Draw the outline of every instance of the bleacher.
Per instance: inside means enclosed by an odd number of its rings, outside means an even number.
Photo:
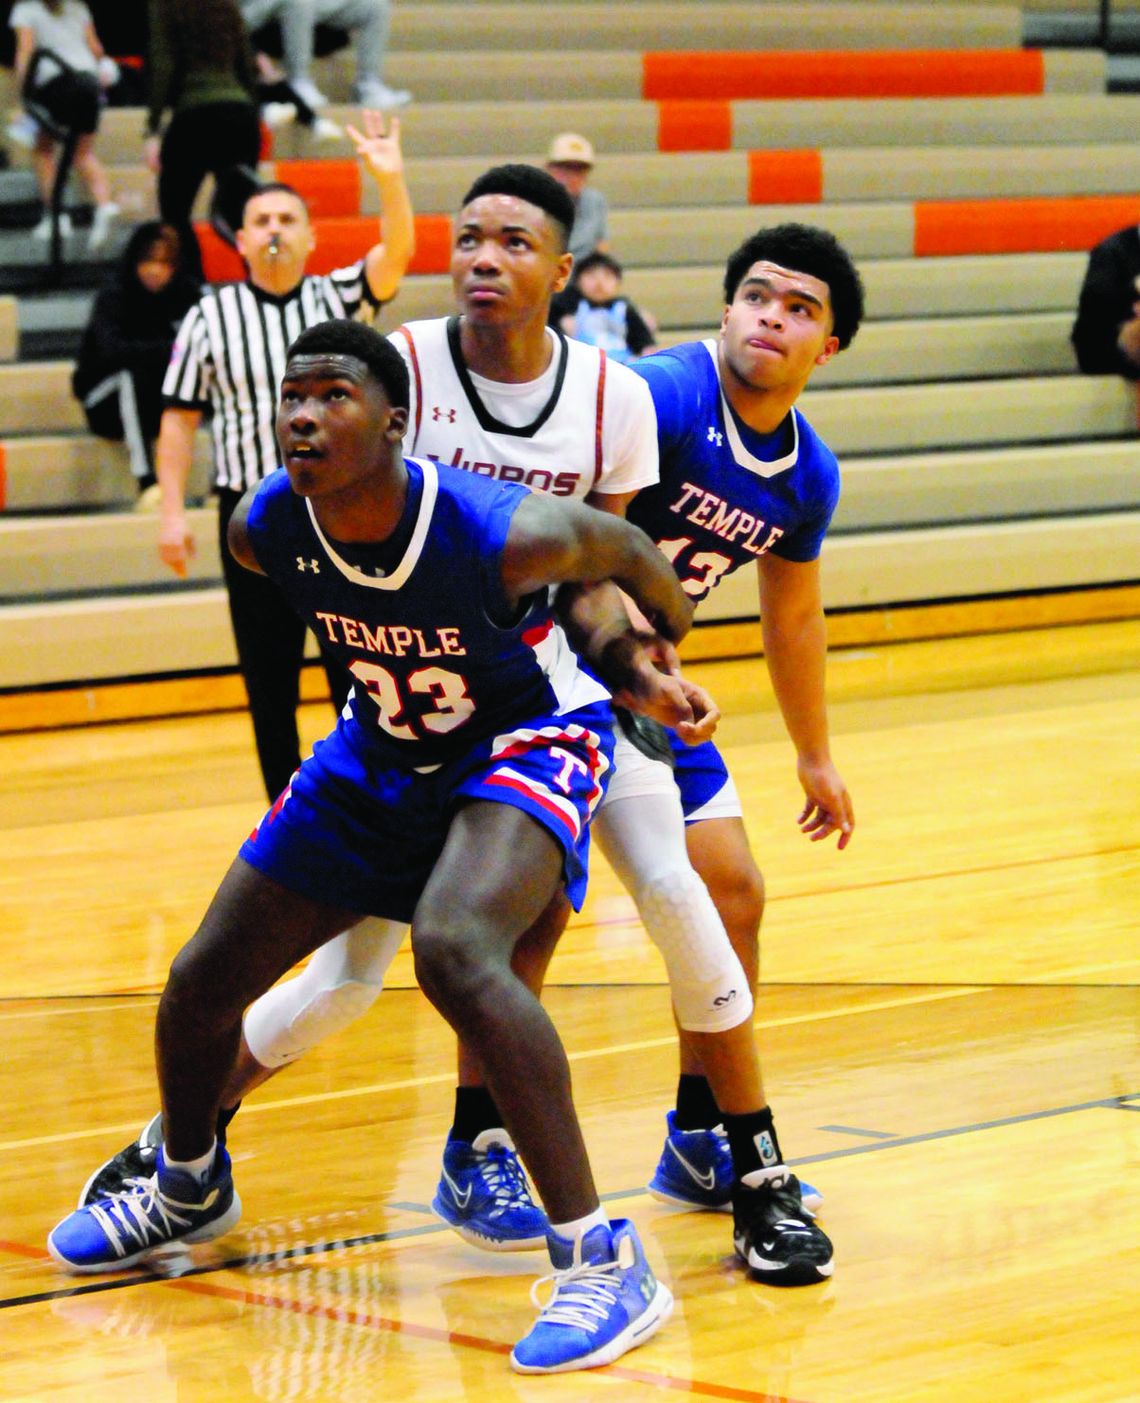
[[[1108,92],[1102,50],[1025,48],[1021,37],[1050,7],[965,0],[819,0],[721,4],[695,0],[566,1],[554,22],[540,0],[400,0],[386,76],[416,93],[402,121],[420,240],[413,269],[384,324],[450,311],[450,217],[466,184],[496,159],[540,160],[551,135],[566,128],[586,132],[600,152],[593,182],[610,199],[612,247],[626,265],[628,293],[658,317],[663,344],[713,332],[719,318],[722,263],[732,247],[759,225],[792,218],[830,227],[856,255],[867,287],[867,320],[851,348],[817,373],[801,407],[842,459],[845,491],[823,561],[833,641],[852,642],[914,633],[1135,613],[1140,606],[1140,513],[1136,392],[1119,379],[1079,376],[1067,338],[1089,246],[1140,216],[1140,150],[1126,138],[1140,126],[1140,95]],[[171,706],[169,691],[134,685],[152,677],[209,674],[235,666],[208,499],[195,513],[199,552],[188,581],[175,582],[156,560],[155,518],[132,511],[134,489],[123,450],[88,436],[68,389],[69,361],[26,357],[65,344],[83,322],[85,295],[73,293],[52,324],[45,297],[0,296],[0,727],[62,714],[42,691],[82,691],[84,716],[108,715],[98,698],[129,684],[141,713]],[[265,169],[306,189],[318,220],[317,269],[347,261],[372,241],[375,191],[358,180],[347,141],[315,143],[298,127],[277,130]],[[137,219],[153,214],[153,181],[141,166],[142,112],[109,110],[98,140],[120,203]],[[754,580],[741,570],[710,598],[689,653],[706,656],[756,647]],[[0,229],[0,257],[25,280],[44,252],[12,228]],[[320,61],[320,86],[347,96],[350,64],[342,53]],[[218,244],[207,248],[210,271],[233,274],[233,254]],[[193,490],[205,496],[209,451],[202,437]]]

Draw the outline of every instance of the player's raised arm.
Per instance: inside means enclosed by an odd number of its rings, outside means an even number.
[[[573,502],[533,494],[521,502],[512,520],[502,558],[502,578],[505,592],[516,600],[546,585],[611,580],[630,596],[654,629],[670,642],[679,642],[691,625],[693,609],[671,565],[646,534],[620,519]]]

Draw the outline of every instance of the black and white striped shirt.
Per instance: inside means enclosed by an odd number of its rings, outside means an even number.
[[[302,330],[328,320],[374,314],[378,307],[366,284],[363,261],[325,275],[307,275],[293,291],[281,297],[265,292],[248,282],[209,286],[181,323],[162,388],[166,406],[211,411],[215,486],[243,492],[280,466],[275,430],[278,390],[284,372],[287,348]]]

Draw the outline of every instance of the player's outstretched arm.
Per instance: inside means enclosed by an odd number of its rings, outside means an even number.
[[[826,630],[820,590],[819,561],[793,562],[768,553],[759,558],[761,623],[768,670],[787,730],[797,752],[797,771],[806,799],[798,820],[801,830],[814,842],[838,833],[838,847],[846,848],[854,830],[855,818],[851,798],[831,757],[825,692]]]
[[[502,581],[508,596],[516,600],[544,586],[611,580],[633,599],[653,629],[672,644],[681,641],[691,625],[693,609],[672,567],[646,534],[620,519],[576,503],[533,494],[521,500],[512,520],[502,558]]]

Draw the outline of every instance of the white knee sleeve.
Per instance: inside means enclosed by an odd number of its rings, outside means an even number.
[[[244,1015],[243,1032],[252,1055],[263,1067],[278,1068],[295,1060],[329,1036],[350,1024],[370,1007],[382,990],[384,977],[407,931],[407,925],[369,916],[319,949],[299,976],[275,986],[253,1003]]]
[[[693,869],[687,855],[680,799],[667,767],[648,760],[644,764],[669,776],[669,786],[626,785],[616,800],[604,804],[593,824],[602,850],[635,901],[647,930],[665,960],[677,1019],[683,1028],[696,1032],[720,1032],[736,1026],[751,1017],[753,1002],[747,979],[705,885]]]
[[[635,897],[644,925],[665,959],[674,1007],[681,1027],[701,1033],[725,1031],[751,1017],[753,1001],[745,973],[704,884],[692,868],[669,871],[644,885]]]

